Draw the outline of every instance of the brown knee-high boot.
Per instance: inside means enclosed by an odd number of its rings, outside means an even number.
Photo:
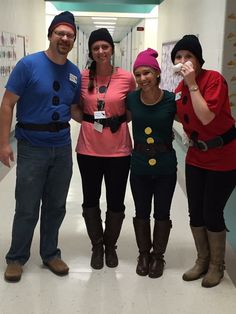
[[[133,217],[133,223],[135,232],[136,240],[139,251],[138,263],[136,269],[136,273],[141,276],[145,276],[148,275],[149,271],[150,255],[151,245],[152,247],[151,238],[151,234],[150,219],[140,219],[135,217],[134,219]]]
[[[204,277],[202,281],[202,286],[205,287],[210,288],[208,287],[213,287],[219,284],[224,275],[224,268],[225,270],[224,264],[225,252],[226,234],[226,230],[224,230],[220,232],[211,232],[207,230],[208,239],[209,243],[210,251],[210,262],[207,274]]]
[[[108,211],[106,212],[105,229],[104,234],[105,254],[105,258],[106,264],[107,266],[112,268],[118,266],[118,257],[116,251],[116,247],[117,249],[116,243],[120,234],[121,229],[123,221],[125,216],[124,212],[117,212]]]
[[[101,217],[101,210],[97,207],[92,207],[88,208],[83,208],[83,215],[85,222],[88,234],[92,244],[92,253],[91,260],[90,264],[92,268],[96,269],[100,269],[103,268],[104,264],[104,257],[103,236],[103,229]]]
[[[209,245],[208,242],[207,231],[205,227],[204,226],[200,227],[192,227],[191,225],[191,229],[195,244],[197,252],[197,259],[194,266],[183,274],[182,278],[186,281],[191,281],[199,279],[202,275],[206,273],[208,269],[210,257]]]
[[[165,261],[164,258],[164,254],[166,250],[167,245],[171,227],[172,229],[172,224],[171,220],[165,221],[161,221],[155,220],[153,235],[153,251],[151,254],[151,259],[149,269],[149,277],[152,278],[157,278],[161,276],[162,276],[164,268]]]

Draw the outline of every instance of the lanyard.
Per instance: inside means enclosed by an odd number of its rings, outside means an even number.
[[[108,82],[106,86],[105,85],[98,87],[97,81],[97,77],[95,78],[96,90],[97,106],[98,111],[104,110],[105,104],[105,99],[107,91],[111,81],[113,70],[112,68],[112,72],[111,74]],[[103,94],[103,98],[101,99],[100,93],[101,94]]]

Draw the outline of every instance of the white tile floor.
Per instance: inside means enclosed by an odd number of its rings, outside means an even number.
[[[219,286],[210,289],[202,288],[200,280],[189,283],[182,281],[181,277],[184,270],[191,266],[195,256],[192,238],[188,226],[187,206],[186,199],[179,185],[177,185],[172,206],[172,216],[173,226],[167,251],[165,256],[166,266],[163,277],[156,279],[138,276],[135,272],[137,251],[132,224],[132,218],[134,209],[129,186],[126,197],[126,217],[118,245],[119,265],[116,269],[105,268],[95,271],[90,268],[90,244],[85,231],[85,226],[81,214],[81,186],[79,173],[75,160],[74,165],[74,173],[68,198],[67,214],[60,232],[60,245],[64,260],[70,265],[70,274],[65,277],[58,277],[43,267],[38,253],[39,243],[39,237],[38,226],[35,232],[31,253],[31,258],[25,266],[22,280],[18,283],[8,283],[4,281],[3,276],[5,268],[5,255],[10,245],[11,227],[14,210],[14,200],[15,166],[0,183],[0,210],[1,214],[0,225],[0,314],[72,314],[76,313],[89,314],[171,314],[179,313],[184,314],[231,314],[236,313],[236,289],[226,272],[222,282]],[[105,208],[105,202],[102,198],[103,215]]]

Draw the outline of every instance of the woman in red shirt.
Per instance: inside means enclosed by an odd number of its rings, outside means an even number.
[[[183,275],[183,280],[188,281],[195,280],[204,275],[201,286],[210,287],[218,285],[224,274],[224,264],[226,233],[226,228],[224,218],[224,207],[236,185],[236,136],[235,121],[231,114],[229,100],[227,83],[221,74],[215,71],[202,69],[204,62],[202,55],[202,49],[197,37],[193,35],[185,35],[174,47],[171,53],[171,59],[174,64],[182,63],[180,74],[183,78],[176,89],[177,114],[189,139],[189,146],[186,158],[186,183],[191,230],[195,241],[198,257],[194,266]]]

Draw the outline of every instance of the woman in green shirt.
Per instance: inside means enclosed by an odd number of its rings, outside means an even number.
[[[176,110],[175,97],[173,93],[163,90],[159,87],[161,70],[156,59],[159,53],[149,47],[148,49],[139,53],[134,63],[133,70],[139,89],[128,94],[127,99],[127,106],[128,114],[132,120],[132,124],[134,147],[131,159],[131,169],[130,180],[131,188],[135,205],[135,216],[133,220],[134,228],[139,252],[139,256],[136,271],[138,275],[144,276],[148,275],[152,278],[156,278],[162,276],[165,262],[164,255],[167,245],[172,223],[170,219],[170,209],[176,182],[177,165],[176,154],[172,146],[173,134],[172,128]],[[151,239],[151,233],[150,218],[152,206],[152,198],[154,201],[154,211],[153,216],[155,220],[153,234],[153,239]]]

